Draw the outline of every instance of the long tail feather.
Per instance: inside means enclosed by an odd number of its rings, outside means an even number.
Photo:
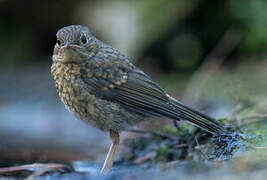
[[[206,115],[192,108],[181,103],[174,99],[171,99],[172,104],[173,104],[179,113],[180,115],[181,113],[180,119],[186,120],[192,123],[197,126],[206,130],[213,134],[217,135],[224,134],[225,132],[225,128],[221,123],[217,121],[213,118]]]

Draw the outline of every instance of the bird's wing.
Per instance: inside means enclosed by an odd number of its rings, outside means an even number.
[[[168,104],[169,99],[166,94],[156,83],[152,81],[150,77],[127,61],[121,61],[123,60],[109,62],[109,61],[102,59],[97,59],[98,66],[96,67],[94,62],[89,62],[86,69],[83,70],[83,79],[86,84],[88,89],[90,93],[98,97],[109,101],[118,103],[127,108],[132,110],[146,115],[162,117],[163,116],[168,116],[163,112],[168,112],[169,105]]]
[[[119,55],[107,58],[99,57],[90,60],[83,70],[83,80],[87,85],[89,92],[100,98],[113,102],[118,103],[126,108],[139,113],[150,116],[166,117],[178,120],[187,120],[200,127],[205,129],[214,134],[219,134],[224,131],[222,126],[216,120],[180,103],[174,99],[169,97],[161,87],[154,82],[153,82],[151,78],[122,57],[120,60]]]

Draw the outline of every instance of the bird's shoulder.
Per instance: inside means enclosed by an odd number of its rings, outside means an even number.
[[[82,78],[87,86],[89,91],[95,95],[102,98],[109,99],[115,99],[125,91],[129,91],[143,93],[147,93],[152,96],[164,99],[167,99],[165,92],[147,75],[141,70],[137,67],[132,64],[126,57],[117,50],[107,45],[102,45],[99,50],[94,57],[87,62],[82,70]]]
[[[117,50],[108,45],[101,43],[99,46],[97,53],[84,64],[81,69],[81,75],[83,80],[87,86],[88,90],[93,94],[99,97],[105,97],[107,98],[114,97],[116,93],[114,89],[119,86],[127,82],[128,73],[132,71],[136,68],[124,55]]]
[[[105,44],[100,44],[99,49],[95,55],[83,65],[81,69],[83,78],[89,80],[87,79],[93,78],[102,79],[114,84],[119,84],[124,82],[128,72],[132,71],[137,68],[130,62],[128,58],[121,53],[116,49],[115,49],[110,46]]]

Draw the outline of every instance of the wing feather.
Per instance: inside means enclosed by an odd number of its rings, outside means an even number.
[[[113,59],[112,62],[106,59],[100,59],[96,59],[98,66],[94,67],[94,59],[88,64],[88,68],[83,70],[87,72],[89,68],[93,76],[88,77],[86,75],[82,77],[88,88],[88,91],[98,97],[119,104],[128,109],[148,116],[166,117],[178,120],[187,120],[198,126],[203,128],[214,134],[219,134],[224,131],[224,127],[214,119],[199,112],[189,107],[182,104],[176,100],[169,97],[159,85],[152,81],[152,79],[142,71],[134,66],[128,61],[124,59]],[[100,72],[108,73],[104,76],[98,75]]]

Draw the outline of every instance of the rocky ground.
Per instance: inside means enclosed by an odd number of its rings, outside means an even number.
[[[141,129],[123,133],[122,137],[123,141],[111,172],[103,175],[98,174],[109,145],[108,135],[90,127],[77,120],[66,111],[57,96],[51,80],[47,66],[39,66],[20,71],[16,70],[4,70],[4,76],[0,76],[0,83],[5,85],[0,88],[0,117],[1,121],[0,130],[0,166],[7,169],[0,169],[0,179],[135,179],[252,179],[265,179],[267,172],[267,126],[266,122],[267,101],[264,97],[264,86],[263,82],[266,72],[251,66],[249,71],[260,72],[256,75],[249,75],[240,68],[238,72],[224,74],[223,71],[215,74],[213,79],[205,79],[208,86],[204,86],[214,93],[202,91],[198,99],[196,104],[212,104],[212,108],[207,108],[211,114],[215,114],[222,123],[231,127],[235,130],[228,135],[214,137],[199,129],[193,128],[185,123],[174,124],[170,121],[158,120],[153,128],[148,129],[149,125],[142,125]],[[215,97],[214,89],[218,94],[217,99],[226,96],[219,106],[216,101],[211,103],[209,101]],[[234,81],[239,90],[227,85],[229,80]],[[254,88],[246,84],[249,80]],[[165,77],[158,79],[162,83]],[[251,96],[255,91],[258,96]],[[209,100],[203,102],[203,98]]]

